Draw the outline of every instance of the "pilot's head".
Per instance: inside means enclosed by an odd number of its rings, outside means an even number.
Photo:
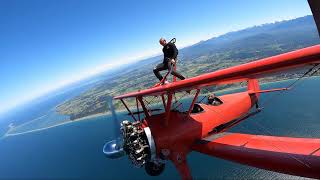
[[[159,43],[163,46],[167,44],[165,39],[164,38],[160,38]]]
[[[215,94],[213,93],[209,95],[208,98],[208,99],[212,99],[215,98]]]

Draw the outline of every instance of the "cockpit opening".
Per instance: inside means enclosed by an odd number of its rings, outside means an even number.
[[[216,94],[211,94],[209,95],[208,96],[207,102],[209,105],[218,106],[220,105],[223,104],[222,100],[220,99],[216,96],[214,95]]]
[[[191,112],[192,114],[195,113],[199,113],[204,111],[204,109],[198,104],[194,104],[194,106]]]

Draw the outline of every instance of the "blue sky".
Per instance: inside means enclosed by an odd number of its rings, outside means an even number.
[[[0,113],[5,111],[15,106],[56,88],[115,66],[162,52],[158,41],[160,37],[171,38],[176,36],[178,48],[231,31],[237,30],[255,25],[299,17],[312,14],[306,0],[218,0],[181,0],[141,1],[137,0],[133,1],[79,0],[0,0],[0,7],[0,98]]]

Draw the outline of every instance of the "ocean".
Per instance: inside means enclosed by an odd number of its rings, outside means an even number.
[[[66,123],[62,125],[38,131],[4,137],[0,138],[0,179],[8,180],[13,179],[125,179],[181,179],[171,162],[167,163],[164,173],[158,177],[150,177],[145,173],[143,168],[134,168],[126,157],[116,160],[105,159],[102,149],[105,142],[111,141],[113,137],[112,126],[112,121],[110,115],[104,115],[70,123]],[[264,95],[263,94],[260,105],[264,108],[262,112],[231,129],[232,132],[281,136],[320,138],[320,117],[319,104],[320,98],[318,93],[320,86],[320,77],[303,80],[298,83],[296,87],[286,92],[276,92]],[[194,179],[306,179],[299,177],[286,175],[250,167],[219,159],[195,152],[188,155],[188,162]],[[54,114],[50,114],[51,107],[41,114],[42,119],[41,122],[51,123],[54,118]],[[289,85],[293,80],[267,84],[262,88],[285,87]],[[119,119],[127,118],[126,115],[120,113]],[[46,113],[49,114],[50,121],[43,117]],[[57,121],[62,119],[60,115],[57,115]],[[16,129],[16,133],[23,130]],[[33,117],[31,121],[38,117]]]

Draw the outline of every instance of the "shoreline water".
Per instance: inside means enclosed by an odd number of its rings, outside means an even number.
[[[102,116],[111,114],[109,112],[105,112],[103,113],[99,113],[91,115],[90,115],[72,120],[70,121],[75,121],[84,120],[88,118],[92,118]],[[293,79],[289,79],[281,80],[268,82],[262,83],[261,82],[260,86],[264,85],[277,83],[289,81],[293,80],[297,80],[299,78],[291,78]],[[245,86],[241,87],[233,87],[216,91],[213,93],[222,93],[227,91],[231,91],[243,88],[245,88]],[[120,109],[118,109],[117,112],[123,112],[127,110],[124,108]],[[320,76],[313,76],[311,77],[306,77],[303,79],[308,78],[316,78],[320,77]],[[203,93],[205,94],[200,94],[199,96],[207,95],[210,93]],[[129,107],[129,109],[133,108],[137,108],[135,107]]]
[[[110,112],[106,112],[104,113],[99,113],[83,117],[72,120],[66,122],[60,123],[46,127],[34,129],[29,130],[21,132],[11,133],[9,132],[16,128],[20,127],[25,124],[23,124],[16,127],[10,127],[8,131],[1,137],[1,139],[12,136],[21,135],[29,133],[31,133],[48,129],[63,125],[71,123],[79,122],[89,120],[93,118],[101,117],[103,116],[110,115]],[[293,80],[297,80],[299,78],[292,78],[294,79],[290,79],[275,81],[263,83],[259,84],[261,85],[266,85],[271,84],[284,82]],[[213,92],[216,93],[221,93],[229,91],[237,90],[243,88],[245,88],[245,86],[241,87],[237,87],[225,89]],[[128,111],[124,108],[117,110],[117,112],[122,113]],[[310,78],[317,78],[320,76],[314,76],[312,77],[307,77],[303,79]],[[202,94],[199,96],[204,96],[210,94],[208,93],[204,93],[206,94]],[[34,120],[27,122],[27,124],[34,121]],[[12,124],[13,123],[9,124],[12,125]],[[38,119],[40,118],[35,118]]]

